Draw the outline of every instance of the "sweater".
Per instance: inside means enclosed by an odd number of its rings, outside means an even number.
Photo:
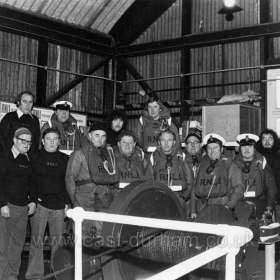
[[[18,115],[16,111],[14,111],[6,114],[3,118],[0,123],[0,141],[3,146],[3,150],[8,150],[12,147],[13,143],[13,139],[14,131],[18,128],[22,126],[24,126],[28,128],[32,133],[32,145],[29,153],[34,153],[39,148],[40,134],[40,124],[38,119],[35,115],[31,114],[25,114],[18,118]]]
[[[65,179],[66,167],[67,169],[68,156],[61,152],[48,152],[42,148],[34,157],[34,170],[32,178],[32,192],[36,198],[37,202],[46,208],[56,210],[60,209],[64,209],[66,204],[70,203],[70,200],[66,190]]]
[[[35,202],[36,200],[32,195],[30,191],[32,171],[32,166],[31,162],[28,157],[24,154],[19,154],[15,159],[12,152],[13,151],[9,150],[7,152],[1,155],[0,160],[0,207],[6,206],[8,202],[15,205],[20,206],[26,206],[30,202]]]

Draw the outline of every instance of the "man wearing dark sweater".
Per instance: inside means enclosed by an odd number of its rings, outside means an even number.
[[[0,123],[0,143],[1,145],[0,150],[4,151],[10,149],[13,144],[13,134],[16,129],[22,126],[27,127],[32,133],[32,146],[29,151],[29,154],[35,152],[39,148],[40,132],[40,126],[39,121],[37,117],[31,113],[34,103],[34,95],[29,91],[24,91],[19,93],[16,100],[17,110],[12,112],[7,113],[3,118]]]
[[[65,185],[65,174],[68,160],[68,156],[57,150],[60,142],[60,135],[58,130],[54,128],[47,128],[43,133],[42,137],[43,149],[39,150],[33,159],[34,163],[34,170],[32,178],[32,192],[37,200],[37,208],[35,213],[31,218],[31,244],[29,252],[29,257],[28,268],[26,274],[26,279],[41,279],[44,275],[44,265],[43,254],[44,234],[48,223],[49,229],[49,235],[51,247],[51,261],[53,256],[58,247],[63,245],[64,218],[70,201]]]
[[[32,171],[32,165],[27,153],[31,145],[31,141],[32,135],[30,130],[24,127],[20,127],[13,134],[13,147],[0,155],[0,206],[1,210],[0,223],[0,279],[17,279],[21,262],[21,255],[24,245],[28,215],[32,215],[35,211],[36,207],[35,199],[30,192],[30,186]]]

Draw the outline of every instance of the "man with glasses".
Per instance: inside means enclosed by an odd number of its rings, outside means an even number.
[[[194,178],[195,178],[201,161],[204,154],[205,154],[202,148],[201,142],[202,140],[201,129],[196,128],[191,131],[188,134],[185,140],[185,149],[184,151],[186,155],[185,159],[191,168],[193,172]]]
[[[119,188],[122,189],[130,183],[139,180],[147,180],[152,179],[151,172],[147,167],[148,163],[144,156],[144,152],[140,148],[136,146],[136,138],[132,132],[128,131],[122,131],[118,138],[118,144],[114,148],[114,152],[116,159],[116,164],[119,170],[120,178]]]
[[[17,106],[17,110],[12,112],[7,113],[3,118],[0,123],[0,140],[2,151],[10,149],[14,143],[13,142],[13,135],[16,128],[22,126],[27,127],[32,133],[32,140],[33,144],[31,148],[28,153],[35,153],[39,147],[40,135],[40,124],[38,119],[36,115],[31,114],[34,104],[35,96],[29,91],[24,91],[18,94],[15,102]]]
[[[28,152],[31,146],[32,134],[28,128],[24,127],[20,127],[13,133],[13,145],[11,148],[0,155],[0,207],[1,211],[0,220],[0,279],[17,279],[21,262],[21,254],[24,246],[28,216],[34,214],[36,207],[36,199],[32,194],[30,188],[31,186],[32,166]]]
[[[222,155],[225,142],[223,137],[214,133],[209,133],[203,139],[203,145],[205,145],[207,154],[202,160],[196,178],[195,186],[193,189],[192,198],[197,200],[196,208],[191,209],[192,212],[191,217],[193,218],[207,206],[209,205],[218,204],[222,205],[231,210],[235,207],[238,201],[243,198],[244,189],[244,185],[240,169],[237,166],[231,159]],[[192,204],[192,206],[196,204]]]

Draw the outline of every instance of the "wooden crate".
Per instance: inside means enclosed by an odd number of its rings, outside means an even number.
[[[225,105],[220,105],[202,106],[202,127],[203,137],[209,133],[216,133],[224,137],[226,141],[226,146],[233,146],[237,145],[236,140],[237,135],[244,133],[253,133],[259,135],[261,131],[261,108],[256,106],[241,104],[223,104]]]

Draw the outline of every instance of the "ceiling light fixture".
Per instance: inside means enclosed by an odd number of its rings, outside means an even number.
[[[232,14],[239,12],[243,10],[243,9],[236,4],[236,0],[224,0],[223,3],[223,7],[217,12],[220,14],[225,14],[225,19],[228,21],[232,21],[234,19],[234,15]]]

